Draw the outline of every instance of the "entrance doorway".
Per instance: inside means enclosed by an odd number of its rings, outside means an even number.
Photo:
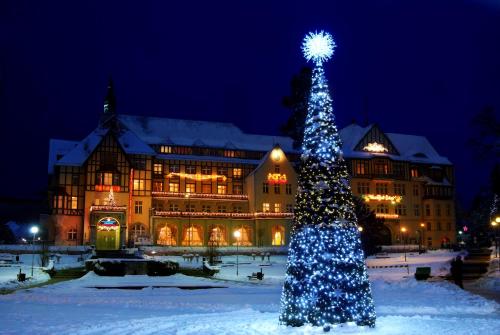
[[[96,247],[97,250],[118,250],[120,245],[120,226],[118,220],[112,217],[106,217],[99,220],[97,224],[97,228]]]

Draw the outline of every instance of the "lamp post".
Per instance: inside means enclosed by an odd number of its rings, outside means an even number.
[[[493,220],[492,219],[491,224],[494,230],[495,234],[495,258],[498,258],[498,242],[497,229],[500,223],[500,216],[498,216]],[[500,268],[500,263],[499,266]]]
[[[358,230],[360,233],[363,232],[363,227],[362,226],[358,226]]]
[[[420,242],[422,249],[425,249],[425,223],[420,223],[421,231],[420,238]]]
[[[237,254],[236,255],[236,264],[237,266],[236,271],[236,275],[239,276],[239,240],[241,236],[241,234],[240,230],[235,230],[233,234],[236,239]]]
[[[407,229],[404,227],[402,227],[401,230],[403,242],[404,248],[404,254],[405,262],[407,262],[406,249],[406,239],[405,241],[406,233]]]
[[[30,228],[30,232],[33,234],[32,251],[32,260],[31,273],[31,277],[33,277],[34,266],[34,262],[35,244],[35,239],[36,235],[39,231],[39,229],[37,226],[33,226]]]
[[[187,193],[185,194],[185,198],[187,198],[188,202],[187,210],[188,212],[188,227],[189,225],[188,232],[188,243],[191,248],[192,241],[192,237],[193,231],[191,224],[191,212],[190,199],[190,195],[191,194]]]

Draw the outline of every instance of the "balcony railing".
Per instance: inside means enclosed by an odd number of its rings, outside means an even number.
[[[172,211],[154,211],[154,216],[173,217],[193,217],[191,218],[200,217],[207,218],[212,217],[235,218],[244,218],[248,219],[259,218],[292,218],[294,213],[283,213],[285,212],[277,213],[247,213],[225,212],[194,212]]]
[[[102,205],[93,205],[90,207],[90,211],[125,211],[127,208],[127,206],[120,206]]]
[[[248,195],[222,194],[200,193],[176,192],[160,192],[156,191],[151,193],[154,198],[186,198],[195,199],[218,200],[229,200],[244,201],[248,200]]]

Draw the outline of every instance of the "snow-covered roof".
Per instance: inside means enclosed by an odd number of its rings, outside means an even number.
[[[76,146],[59,160],[57,161],[56,165],[73,166],[81,166],[100,143],[104,136],[108,133],[109,129],[103,128],[98,127]]]
[[[343,144],[342,150],[346,158],[360,158],[387,157],[394,160],[407,161],[418,163],[448,165],[452,164],[446,157],[440,156],[425,136],[421,136],[391,133],[384,133],[396,148],[400,155],[396,155],[384,153],[374,153],[363,151],[354,151],[356,146],[370,130],[373,126],[362,127],[356,124],[352,124],[340,130],[340,134]]]
[[[79,142],[75,141],[62,140],[56,139],[50,139],[49,144],[48,172],[49,174],[53,174],[54,170],[54,166],[60,157],[61,158],[69,152],[79,144]]]
[[[208,147],[260,151],[267,151],[273,148],[277,143],[286,152],[296,152],[293,148],[293,141],[290,137],[246,134],[233,124],[229,123],[200,121],[127,115],[118,115],[118,119],[129,129],[135,133],[142,140],[148,144],[162,144],[188,146],[204,146]]]

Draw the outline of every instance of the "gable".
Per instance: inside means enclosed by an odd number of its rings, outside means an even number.
[[[398,151],[391,141],[387,135],[383,133],[377,125],[373,125],[369,130],[361,139],[355,147],[353,151],[359,151],[373,153],[379,153],[395,155],[399,155]]]

